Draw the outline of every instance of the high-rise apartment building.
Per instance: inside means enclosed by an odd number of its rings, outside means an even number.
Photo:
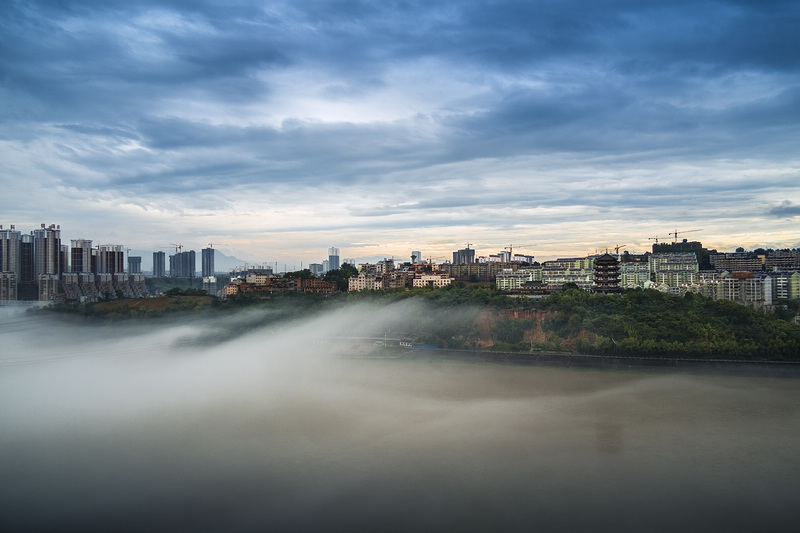
[[[41,228],[32,232],[33,238],[33,246],[34,276],[48,275],[59,276],[62,271],[61,256],[60,226],[52,224],[48,227],[42,223]]]
[[[97,273],[104,274],[115,274],[124,272],[124,247],[121,245],[99,245],[97,255]]]
[[[17,286],[21,267],[20,252],[21,235],[12,224],[11,229],[4,229],[0,225],[0,301],[18,300],[18,295]]]
[[[201,254],[201,265],[202,277],[211,277],[215,275],[215,265],[214,263],[215,253],[214,249],[209,247],[202,249]]]
[[[128,274],[142,274],[142,256],[128,256]]]
[[[166,253],[162,251],[153,252],[153,277],[166,277]]]
[[[194,277],[196,261],[195,262],[196,255],[194,251],[188,251],[186,252],[180,252],[174,255],[170,256],[170,277]]]
[[[19,300],[38,300],[38,291],[35,273],[34,250],[34,238],[32,234],[27,235],[22,235],[20,241],[20,273],[17,284]]]
[[[339,249],[334,247],[330,247],[328,253],[329,251],[328,260],[328,270],[338,270],[340,267]]]
[[[92,258],[93,256],[92,241],[84,239],[75,239],[71,241],[71,252],[70,256],[71,260],[71,266],[70,271],[74,273],[92,273]]]
[[[42,223],[41,228],[32,232],[33,240],[33,254],[34,280],[37,290],[37,300],[42,301],[50,301],[54,300],[58,292],[59,279],[64,267],[63,263],[64,259],[60,238],[60,227],[52,224],[48,227]]]
[[[453,259],[452,264],[457,265],[475,262],[475,249],[466,248],[466,249],[459,250],[453,253]]]
[[[20,232],[15,230],[13,224],[10,229],[4,229],[0,225],[0,272],[12,272],[18,275],[21,267],[20,262],[20,248],[21,236]]]

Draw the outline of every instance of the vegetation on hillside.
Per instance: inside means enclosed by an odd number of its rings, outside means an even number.
[[[789,313],[766,313],[724,300],[712,300],[691,292],[683,296],[674,296],[650,290],[631,290],[622,295],[591,294],[572,286],[566,286],[563,290],[542,301],[541,309],[549,312],[542,325],[544,330],[549,331],[563,339],[573,339],[576,348],[581,352],[590,353],[702,358],[742,358],[800,360],[800,327],[786,319],[796,314],[796,309]]]
[[[487,349],[505,351],[564,350],[593,354],[669,357],[800,360],[800,326],[792,322],[798,311],[799,302],[790,302],[785,310],[764,312],[727,301],[715,301],[696,294],[675,296],[649,290],[633,290],[621,295],[592,294],[568,283],[560,292],[542,300],[509,297],[488,286],[472,286],[458,283],[443,289],[422,288],[410,290],[372,291],[327,295],[311,293],[275,293],[268,300],[252,295],[233,296],[223,300],[206,296],[203,290],[172,288],[161,298],[80,304],[61,304],[50,308],[86,316],[116,319],[158,317],[202,310],[219,312],[254,307],[264,311],[261,320],[251,319],[242,327],[247,330],[278,321],[306,318],[317,313],[334,312],[349,304],[385,305],[409,301],[419,303],[400,320],[401,334],[412,338],[415,343],[454,349]]]

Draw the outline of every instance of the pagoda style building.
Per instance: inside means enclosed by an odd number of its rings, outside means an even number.
[[[605,293],[620,293],[624,291],[619,285],[619,262],[617,258],[607,253],[594,259],[594,292]]]

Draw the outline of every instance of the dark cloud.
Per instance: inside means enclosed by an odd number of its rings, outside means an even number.
[[[774,207],[769,210],[769,214],[776,217],[781,218],[791,218],[800,216],[800,205],[796,205],[789,201],[783,201],[782,203]]]
[[[577,205],[595,208],[635,204],[649,209],[692,208],[721,204],[727,209],[755,203],[741,192],[782,191],[795,203],[799,187],[779,174],[760,175],[764,166],[792,165],[800,132],[800,3],[789,1],[718,1],[657,3],[631,0],[579,1],[414,2],[319,1],[301,2],[144,1],[9,2],[0,4],[0,136],[14,154],[29,153],[37,163],[27,173],[70,188],[148,197],[222,191],[231,186],[328,188],[346,196],[393,186],[397,199],[352,207],[350,214],[371,219],[504,206],[512,209]],[[496,193],[482,179],[498,167],[512,170],[522,191]],[[705,181],[720,161],[744,160],[753,177]],[[780,218],[796,209],[794,203],[774,207],[769,213]],[[683,175],[658,176],[662,168],[686,165]],[[577,177],[571,170],[589,165],[596,170]],[[5,175],[25,176],[20,163]],[[635,187],[629,183],[636,171],[644,177]],[[427,186],[447,175],[447,185]],[[541,167],[527,165],[528,158],[539,158]]]

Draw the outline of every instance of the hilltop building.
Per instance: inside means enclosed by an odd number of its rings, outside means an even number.
[[[605,293],[618,293],[623,291],[619,284],[619,272],[620,268],[618,259],[607,253],[594,259],[594,292]]]

